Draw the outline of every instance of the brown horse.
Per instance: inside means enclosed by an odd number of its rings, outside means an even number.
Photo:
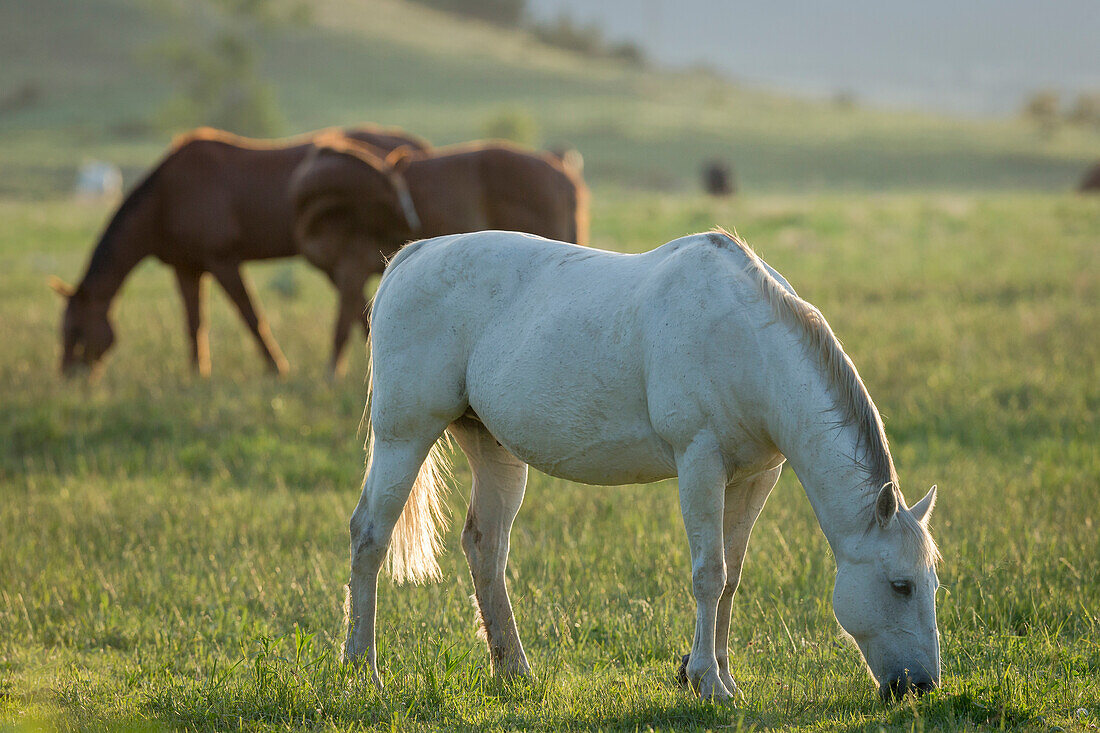
[[[290,189],[296,215],[295,230],[301,253],[314,265],[329,274],[340,293],[341,302],[333,348],[333,371],[341,369],[340,355],[353,323],[358,320],[368,329],[363,288],[368,277],[382,272],[388,258],[409,239],[493,229],[513,230],[581,244],[587,243],[587,190],[577,171],[552,154],[528,151],[503,143],[474,143],[426,151],[398,148],[383,159],[384,151],[346,139],[320,139],[293,176]]]
[[[92,253],[85,275],[75,290],[54,278],[53,287],[68,299],[62,325],[62,373],[71,374],[76,367],[95,367],[115,341],[109,315],[111,303],[128,274],[143,259],[151,254],[173,268],[185,308],[192,365],[203,375],[209,374],[209,351],[202,303],[204,274],[211,273],[235,304],[271,370],[284,374],[288,364],[255,305],[240,270],[241,262],[297,255],[287,183],[318,135],[340,134],[328,130],[285,141],[253,140],[202,127],[178,139],[161,162],[128,195],[109,222]],[[347,130],[346,135],[388,151],[400,146],[424,149],[428,143],[395,129],[366,127]]]

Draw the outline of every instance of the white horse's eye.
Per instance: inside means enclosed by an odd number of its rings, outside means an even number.
[[[894,591],[899,595],[907,597],[911,595],[912,591],[912,583],[908,581],[892,581],[891,585]]]

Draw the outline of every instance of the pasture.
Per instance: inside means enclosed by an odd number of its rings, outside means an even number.
[[[1100,724],[1100,338],[1100,202],[1070,195],[909,193],[850,197],[754,195],[727,202],[603,189],[593,192],[593,245],[636,252],[717,223],[734,228],[830,319],[883,414],[905,496],[915,502],[935,482],[941,493],[932,528],[945,553],[939,606],[944,686],[923,698],[883,707],[853,645],[843,639],[831,613],[832,558],[795,476],[786,471],[757,524],[733,613],[731,667],[745,698],[731,707],[699,702],[674,685],[676,664],[689,645],[694,622],[689,560],[674,484],[596,489],[533,474],[513,533],[509,580],[518,623],[537,680],[504,685],[488,677],[484,645],[475,638],[470,581],[457,541],[470,477],[459,456],[443,583],[420,588],[381,583],[378,627],[384,696],[336,664],[348,567],[347,523],[361,480],[364,354],[355,347],[347,379],[333,384],[325,376],[334,295],[322,277],[302,263],[270,263],[246,268],[293,370],[284,382],[267,376],[232,307],[211,288],[213,375],[204,381],[188,372],[180,306],[168,268],[146,262],[125,286],[114,315],[118,342],[99,381],[63,383],[57,375],[59,299],[45,285],[50,273],[75,280],[107,211],[59,200],[0,204],[0,726],[57,728],[326,729],[703,729],[1091,729]]]

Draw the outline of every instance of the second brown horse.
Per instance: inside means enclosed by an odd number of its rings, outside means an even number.
[[[54,287],[68,299],[62,325],[62,372],[68,374],[80,366],[95,367],[115,340],[109,317],[111,303],[129,272],[150,254],[173,267],[185,308],[192,364],[203,375],[210,371],[209,353],[202,301],[203,275],[211,273],[236,306],[271,370],[285,373],[287,362],[255,305],[240,270],[241,262],[298,255],[287,183],[312,146],[313,134],[288,141],[270,142],[251,140],[204,127],[180,138],[166,156],[125,199],[108,224],[92,254],[85,275],[75,289],[55,280]],[[347,130],[344,134],[387,150],[400,146],[427,147],[426,142],[397,130],[371,127]],[[324,271],[335,282],[333,271]]]
[[[385,151],[349,139],[319,138],[291,181],[291,196],[296,213],[295,232],[301,254],[320,269],[331,273],[341,299],[333,349],[333,370],[341,370],[341,354],[351,327],[359,320],[368,329],[363,288],[369,276],[382,273],[387,260],[408,240],[490,229],[512,230],[580,244],[587,244],[587,190],[575,168],[553,154],[524,150],[506,143],[473,143],[421,152],[399,147],[384,158]]]

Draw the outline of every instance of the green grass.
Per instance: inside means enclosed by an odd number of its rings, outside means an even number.
[[[475,638],[470,583],[453,526],[442,563],[447,581],[418,589],[382,583],[379,632],[384,696],[336,665],[347,564],[347,523],[362,473],[363,354],[357,349],[348,380],[330,385],[323,374],[335,297],[320,277],[300,264],[277,263],[248,269],[294,372],[282,383],[263,376],[259,359],[222,295],[211,292],[213,377],[197,380],[186,369],[181,309],[165,267],[148,262],[129,281],[116,308],[117,347],[98,383],[63,383],[56,375],[59,299],[45,287],[48,274],[76,277],[106,212],[59,201],[0,204],[0,619],[0,720],[16,728],[370,729],[757,728],[806,729],[1087,729],[1100,723],[1100,453],[1100,206],[1095,200],[1037,194],[933,194],[862,197],[755,196],[729,202],[598,190],[594,213],[595,245],[635,252],[716,223],[735,228],[830,318],[883,412],[906,495],[914,501],[934,482],[941,488],[933,529],[945,552],[940,603],[944,687],[923,699],[885,708],[831,615],[832,559],[796,479],[785,473],[757,527],[733,615],[731,663],[745,698],[729,708],[698,702],[674,686],[675,663],[690,643],[693,621],[689,561],[673,483],[599,490],[534,474],[514,531],[509,579],[521,634],[537,675],[531,684],[505,685],[488,677],[485,649]],[[469,475],[460,457],[452,514],[462,516]]]
[[[704,73],[639,70],[604,60],[584,59],[540,45],[526,35],[449,17],[402,0],[317,0],[313,27],[268,30],[260,41],[265,74],[278,91],[289,133],[334,125],[372,121],[400,125],[442,144],[481,136],[487,122],[503,110],[525,109],[538,124],[542,145],[570,141],[585,154],[587,178],[595,184],[684,192],[696,190],[701,162],[717,155],[734,163],[741,188],[747,192],[926,190],[1070,190],[1100,155],[1100,130],[1066,127],[1049,137],[1023,121],[961,121],[923,112],[841,108],[823,101],[797,100],[720,80]],[[188,26],[152,10],[173,3],[147,0],[39,0],[0,4],[0,96],[32,81],[42,92],[38,105],[0,115],[0,193],[25,198],[66,192],[82,159],[100,156],[120,163],[130,183],[160,154],[172,137],[167,131],[141,130],[171,92],[171,81],[149,50]]]

